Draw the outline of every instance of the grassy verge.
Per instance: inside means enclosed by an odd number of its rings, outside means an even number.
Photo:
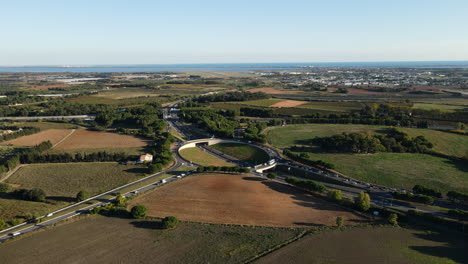
[[[193,148],[189,148],[181,150],[180,153],[185,159],[192,162],[193,163],[204,166],[234,166],[234,164],[224,161],[200,149],[200,148],[195,147]]]
[[[244,144],[230,143],[222,143],[218,144],[209,146],[231,156],[243,161],[249,162],[255,164],[266,163],[269,159],[269,155],[263,150],[253,146]]]

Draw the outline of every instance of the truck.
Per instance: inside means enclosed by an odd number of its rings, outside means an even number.
[[[165,184],[167,182],[166,179],[162,179],[160,182],[161,184]]]

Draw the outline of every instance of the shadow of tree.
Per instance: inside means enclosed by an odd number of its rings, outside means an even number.
[[[136,221],[130,222],[134,227],[139,228],[149,229],[158,230],[164,229],[161,221],[152,221],[145,220],[141,221]]]
[[[76,198],[72,197],[62,196],[47,196],[46,201],[49,202],[65,202],[69,203],[76,202]]]

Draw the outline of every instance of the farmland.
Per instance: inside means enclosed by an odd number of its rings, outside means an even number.
[[[16,188],[41,188],[46,192],[47,196],[46,203],[34,202],[19,200],[15,197],[9,194],[1,194],[0,199],[0,211],[1,219],[7,221],[19,216],[32,215],[41,215],[62,207],[75,200],[76,194],[83,189],[91,194],[97,194],[137,179],[144,175],[145,168],[138,166],[129,166],[119,165],[115,163],[74,163],[72,164],[47,164],[27,165],[21,168],[7,179],[6,182]]]
[[[305,124],[303,125],[289,125],[284,127],[272,128],[267,130],[268,141],[273,145],[277,147],[286,147],[294,145],[308,145],[313,137],[322,137],[340,134],[344,132],[349,133],[355,132],[374,133],[382,133],[388,127],[382,126],[356,125],[328,124]],[[410,137],[423,136],[434,144],[434,150],[441,153],[451,156],[462,157],[465,155],[468,148],[468,136],[427,129],[401,128],[397,128],[401,131],[407,133]]]
[[[83,130],[50,129],[31,135],[25,136],[1,143],[4,145],[25,146],[33,146],[49,139],[54,146],[54,151],[59,152],[63,152],[83,150],[99,151],[102,150],[124,150],[127,148],[137,148],[130,151],[131,152],[141,152],[142,148],[148,145],[149,141],[132,136],[113,133]]]
[[[162,187],[157,191],[151,192],[132,200],[130,206],[143,203],[148,209],[148,215],[156,217],[164,217],[171,214],[182,220],[200,222],[266,226],[310,226],[333,225],[337,216],[343,216],[350,225],[359,223],[364,220],[358,216],[346,211],[331,203],[321,200],[285,185],[245,175],[207,174],[197,174]]]
[[[189,223],[181,222],[175,230],[159,230],[160,220],[135,220],[97,216],[93,216],[69,224],[65,224],[44,232],[39,232],[31,236],[4,244],[0,246],[0,254],[2,258],[2,263],[55,263],[58,259],[62,263],[165,263],[241,263],[272,247],[298,235],[302,231],[297,229],[275,228],[254,228],[243,226],[232,226]]]
[[[351,263],[389,263],[442,264],[467,263],[468,259],[466,252],[467,244],[462,237],[452,236],[441,233],[402,228],[374,227],[372,228],[353,228],[345,230],[325,231],[309,235],[256,261],[257,264],[268,263]]]
[[[70,163],[68,164],[40,164],[28,165],[21,168],[6,180],[6,182],[15,186],[28,189],[35,188],[41,188],[51,197],[58,196],[72,198],[81,190],[85,190],[91,194],[97,194],[137,179],[144,175],[146,167],[133,165],[120,165],[116,163]]]
[[[180,152],[183,157],[187,160],[192,162],[193,163],[204,166],[234,166],[234,164],[226,162],[196,147],[192,147],[194,148],[189,148],[181,150]]]

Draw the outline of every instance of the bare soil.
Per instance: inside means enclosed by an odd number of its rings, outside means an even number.
[[[113,133],[93,131],[81,130],[77,130],[69,137],[64,141],[54,148],[58,150],[77,149],[82,149],[105,148],[117,148],[138,147],[142,147],[148,145],[149,141],[139,138],[132,136]]]
[[[289,100],[285,100],[280,102],[279,102],[272,105],[269,107],[294,107],[308,103],[307,101],[303,101]]]
[[[54,145],[68,135],[73,130],[59,129],[50,129],[48,130],[42,131],[38,133],[26,136],[21,137],[11,140],[3,142],[2,145],[9,144],[16,146],[33,146],[41,143],[48,140]]]
[[[237,224],[263,226],[311,226],[334,225],[338,215],[344,217],[346,223],[351,225],[363,222],[364,219],[331,203],[316,198],[291,187],[272,181],[244,175],[206,174],[198,174],[175,182],[133,200],[130,206],[143,203],[148,209],[148,215],[156,217],[164,217],[173,215],[183,220],[199,222]]]

